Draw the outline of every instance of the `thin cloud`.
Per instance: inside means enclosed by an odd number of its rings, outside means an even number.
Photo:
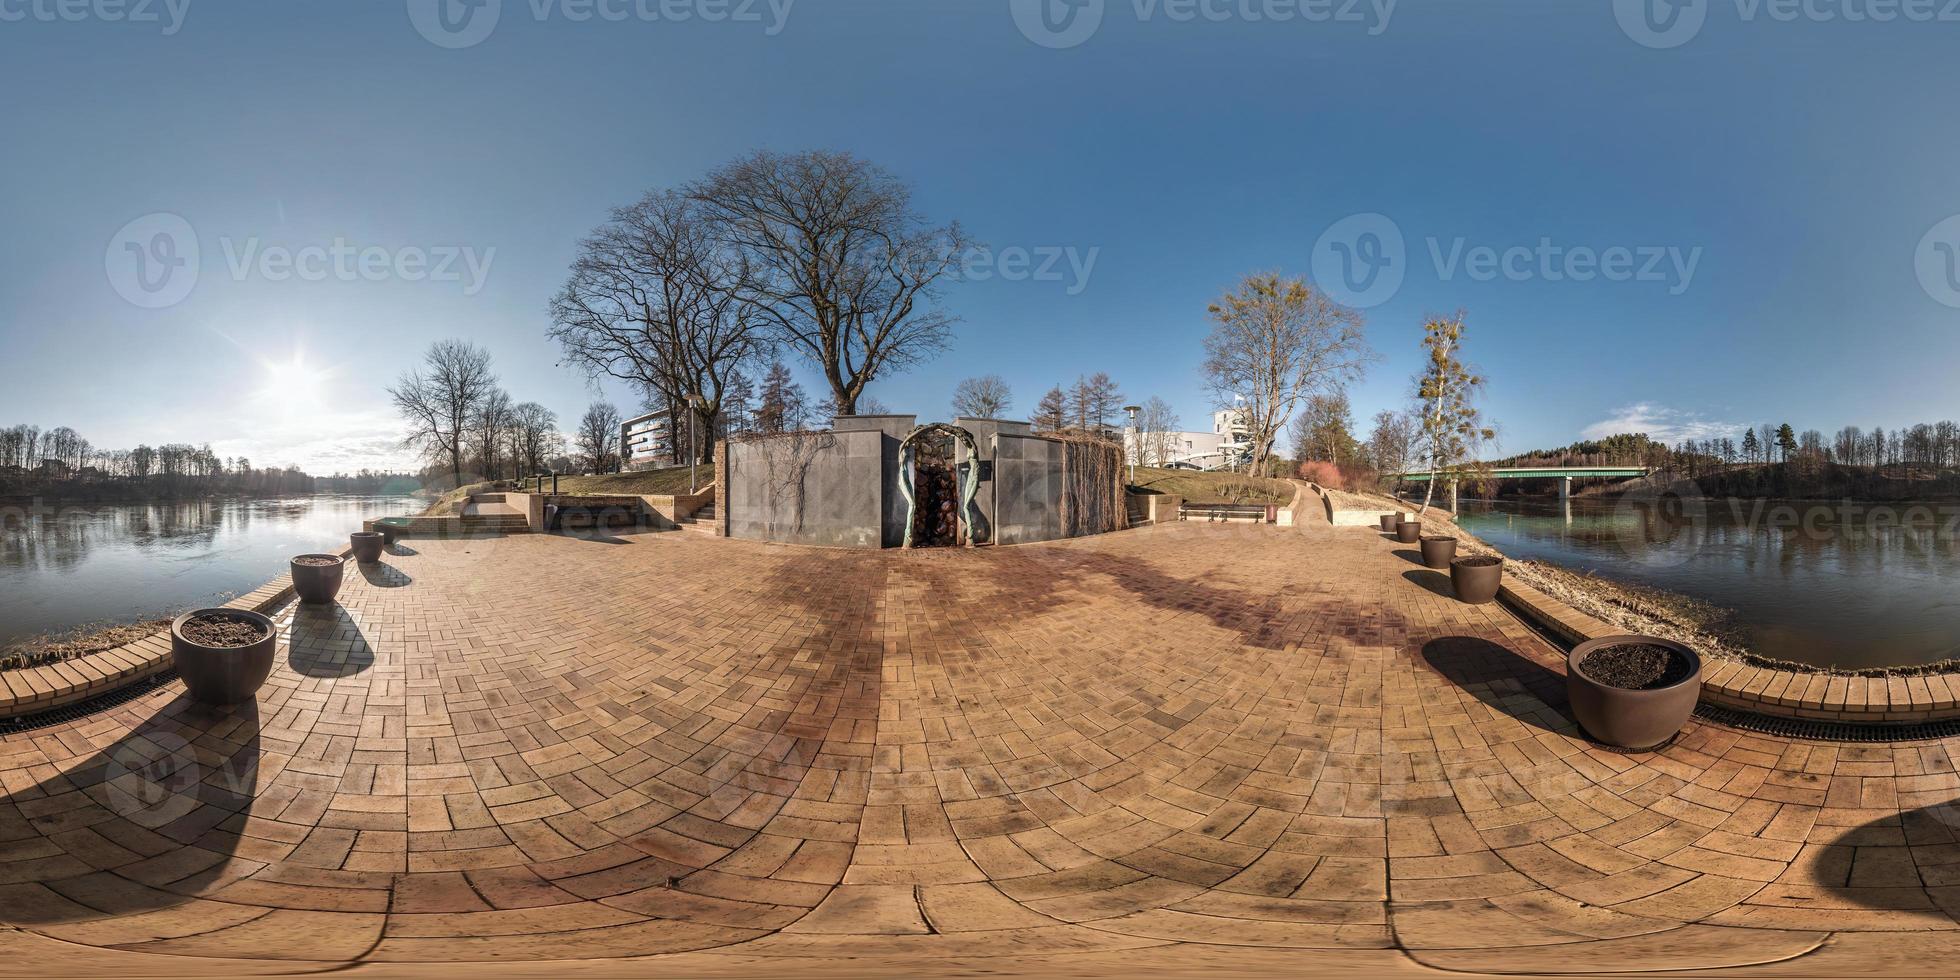
[[[1580,434],[1587,439],[1598,439],[1617,434],[1643,433],[1655,440],[1672,444],[1687,440],[1700,440],[1733,435],[1745,427],[1740,423],[1711,420],[1702,414],[1647,402],[1640,402],[1616,409],[1613,414],[1582,429]]]

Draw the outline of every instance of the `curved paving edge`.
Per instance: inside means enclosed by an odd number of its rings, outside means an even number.
[[[167,626],[139,640],[109,650],[28,669],[0,671],[0,721],[44,713],[109,693],[158,674],[171,666],[171,641]],[[289,575],[284,575],[254,590],[223,603],[221,607],[268,614],[283,604],[294,594]],[[352,557],[351,547],[338,553],[343,557]]]
[[[1740,661],[1710,658],[1704,671],[1702,700],[1708,703],[1774,717],[1873,725],[1908,725],[1960,718],[1960,672],[1888,677],[1867,677],[1754,666]],[[1625,632],[1507,576],[1500,592],[1501,601],[1566,642],[1575,643]],[[1332,514],[1332,498],[1316,486]],[[1351,521],[1352,526],[1372,526],[1373,512],[1369,522]]]

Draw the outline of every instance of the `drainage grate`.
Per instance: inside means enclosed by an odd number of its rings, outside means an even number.
[[[1696,708],[1696,719],[1753,733],[1804,740],[1865,743],[1935,740],[1960,736],[1960,719],[1901,725],[1865,724],[1785,718],[1758,714],[1704,703]]]
[[[104,710],[132,702],[176,681],[178,677],[175,668],[167,668],[159,673],[125,686],[89,699],[35,714],[0,720],[0,736],[30,732],[75,721]]]

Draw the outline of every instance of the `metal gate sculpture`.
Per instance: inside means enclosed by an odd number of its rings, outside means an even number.
[[[902,442],[900,449],[900,490],[907,504],[903,541],[903,548],[915,547],[913,538],[917,515],[918,500],[915,486],[916,466],[914,441],[923,435],[938,432],[948,433],[965,446],[968,454],[965,479],[960,486],[960,517],[966,540],[965,547],[973,547],[977,544],[975,499],[979,481],[979,456],[974,438],[966,428],[945,423],[932,423],[915,428]]]

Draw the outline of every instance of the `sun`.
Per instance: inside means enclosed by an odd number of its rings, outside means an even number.
[[[307,404],[324,394],[331,378],[332,371],[308,363],[302,354],[296,352],[288,362],[262,361],[261,366],[265,378],[259,394],[265,399],[286,404]]]

